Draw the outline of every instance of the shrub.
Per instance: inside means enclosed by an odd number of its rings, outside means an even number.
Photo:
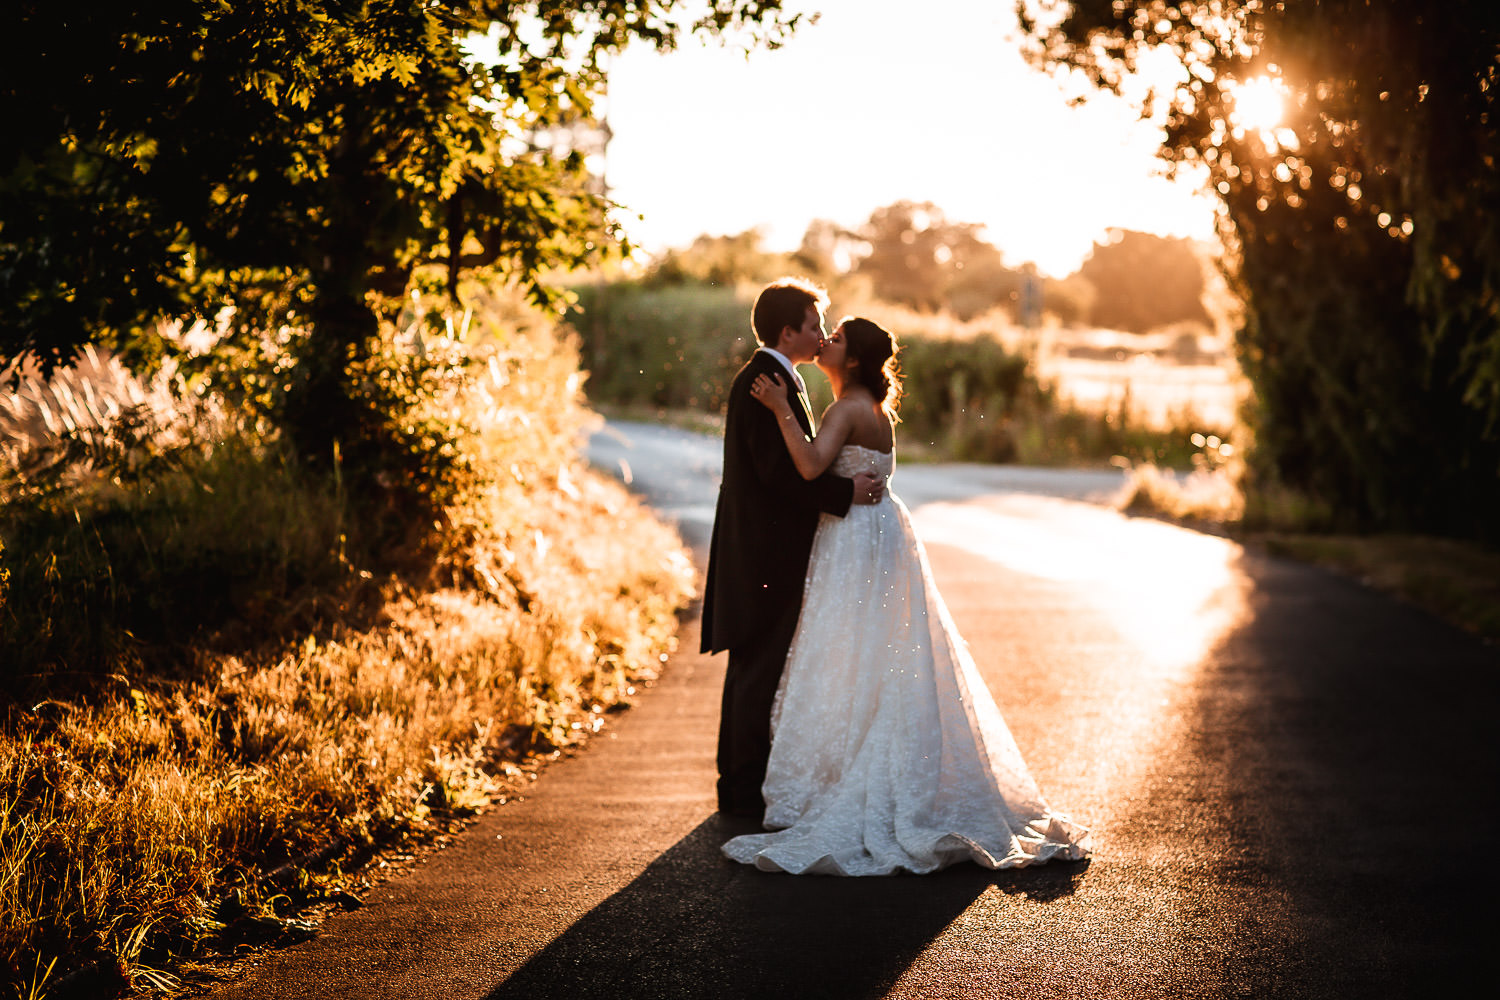
[[[223,434],[126,484],[84,475],[30,500],[22,531],[7,507],[4,563],[48,584],[51,601],[25,602],[32,620],[54,613],[53,642],[103,608],[120,648],[96,641],[89,656],[125,683],[96,687],[83,699],[57,670],[43,678],[56,698],[13,704],[0,727],[0,980],[44,991],[65,971],[96,960],[117,976],[171,986],[170,964],[203,948],[228,947],[259,926],[283,927],[296,902],[328,897],[340,885],[309,858],[355,867],[374,844],[432,831],[525,783],[518,765],[600,729],[605,713],[653,675],[676,631],[675,611],[692,591],[692,569],[674,536],[616,484],[587,470],[576,444],[593,417],[582,405],[575,343],[535,318],[513,321],[503,298],[472,291],[481,311],[465,349],[454,335],[423,349],[471,353],[464,374],[430,405],[449,408],[456,439],[473,476],[445,508],[424,576],[374,578],[378,615],[352,615],[340,591],[310,584],[302,591],[330,619],[316,624],[285,610],[264,620],[294,624],[281,641],[227,650],[184,631],[184,608],[222,607],[211,578],[233,569],[230,622],[289,587],[295,568],[330,566],[346,580],[362,577],[338,541],[359,531],[340,489],[294,468],[266,441]],[[156,614],[160,642],[179,644],[194,672],[163,677],[163,648],[130,631]],[[115,580],[88,591],[83,577],[115,569]],[[272,884],[264,873],[289,861],[290,881]],[[50,543],[65,555],[53,564],[43,557]],[[20,641],[8,620],[4,641]]]
[[[757,346],[749,321],[751,299],[728,287],[688,284],[649,287],[630,283],[580,286],[574,289],[577,299],[565,318],[579,334],[593,401],[615,405],[690,409],[713,413],[722,411],[731,378]]]
[[[304,585],[326,585],[341,576],[342,511],[332,490],[302,474],[274,442],[256,442],[248,424],[230,415],[213,399],[193,395],[169,369],[148,380],[135,379],[112,357],[90,348],[77,362],[44,380],[34,374],[18,376],[0,408],[11,444],[0,477],[5,503],[0,532],[10,595],[0,608],[0,690],[23,700],[54,692],[54,680],[67,692],[138,668],[144,647],[157,646],[157,670],[166,668],[167,650],[201,629],[240,616],[257,619],[251,609],[286,599]]]

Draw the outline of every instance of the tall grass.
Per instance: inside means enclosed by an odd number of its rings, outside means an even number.
[[[576,348],[545,323],[493,321],[476,347],[468,374],[431,405],[467,430],[460,440],[477,475],[443,514],[446,530],[424,577],[373,575],[340,547],[359,531],[336,484],[316,482],[286,464],[272,442],[223,433],[180,451],[173,463],[136,478],[81,474],[29,506],[20,528],[6,507],[0,570],[10,570],[5,641],[44,665],[10,704],[0,728],[0,974],[18,992],[44,994],[71,971],[87,969],[100,996],[131,983],[170,985],[183,957],[298,930],[288,918],[299,902],[334,891],[306,856],[338,868],[357,864],[371,845],[414,834],[473,811],[518,780],[517,762],[582,738],[656,669],[675,633],[675,611],[692,587],[692,570],[675,537],[614,483],[590,472],[578,457],[578,436],[593,417],[581,404]],[[156,621],[160,633],[91,640],[86,654],[106,682],[69,687],[67,634],[103,608],[113,626]],[[178,631],[177,608],[216,608],[200,632]],[[17,622],[36,628],[55,615],[49,639],[26,644]],[[48,602],[18,597],[17,580],[52,588]],[[42,552],[49,539],[78,551],[49,565]],[[102,567],[118,580],[91,590],[79,577]],[[306,566],[332,568],[322,581],[289,577]],[[461,350],[441,334],[422,350]],[[349,606],[362,593],[374,610]]]
[[[341,573],[338,555],[342,516],[331,488],[302,476],[274,440],[258,439],[250,419],[225,407],[221,398],[191,392],[170,363],[147,379],[138,379],[110,354],[89,346],[74,363],[44,378],[34,369],[16,368],[0,387],[0,424],[6,444],[0,454],[0,534],[11,587],[0,613],[0,692],[22,700],[51,694],[54,679],[67,691],[138,668],[140,649],[190,637],[195,630],[234,618],[256,620],[253,605],[284,599],[306,584],[327,584]]]
[[[59,487],[75,490],[92,478],[134,479],[152,473],[162,461],[224,435],[229,417],[219,399],[190,393],[177,363],[168,357],[149,377],[138,377],[108,350],[87,344],[69,364],[44,377],[36,360],[28,354],[12,360],[0,374],[0,486],[9,500],[53,492]]]

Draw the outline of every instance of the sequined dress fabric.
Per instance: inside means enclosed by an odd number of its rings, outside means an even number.
[[[1088,831],[1046,805],[941,598],[905,505],[889,490],[879,504],[852,507],[844,519],[823,514],[811,552],[800,621],[772,711],[773,741],[764,788],[767,833],[734,837],[722,847],[728,858],[768,871],[855,876],[927,873],[967,859],[992,869],[1026,866],[1056,858],[1077,859],[1088,854]],[[844,477],[869,469],[888,477],[894,472],[894,455],[850,444],[841,449],[831,469]]]

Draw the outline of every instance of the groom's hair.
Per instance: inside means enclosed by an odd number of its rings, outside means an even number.
[[[786,326],[801,327],[809,306],[826,309],[828,302],[826,292],[811,281],[795,277],[785,277],[772,282],[761,291],[753,307],[752,320],[753,330],[759,342],[765,346],[775,346],[782,331]]]

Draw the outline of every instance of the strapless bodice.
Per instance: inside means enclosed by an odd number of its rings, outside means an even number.
[[[894,470],[894,454],[858,445],[843,445],[830,467],[830,471],[836,475],[850,478],[861,472],[872,472],[887,479],[891,476]]]

